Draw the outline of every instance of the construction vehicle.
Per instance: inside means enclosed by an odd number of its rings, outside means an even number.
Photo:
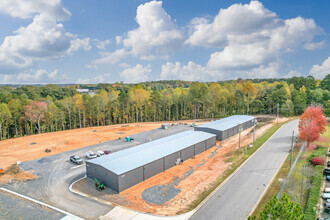
[[[129,137],[125,137],[126,141],[126,142],[130,142],[134,141],[134,139],[128,136]]]
[[[103,183],[95,178],[94,177],[95,185],[96,189],[99,191],[101,191],[105,189],[105,187]]]
[[[5,171],[3,168],[0,168],[0,174],[3,174]]]

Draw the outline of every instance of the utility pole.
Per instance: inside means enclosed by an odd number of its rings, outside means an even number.
[[[278,124],[279,110],[279,103],[277,103],[277,124]]]
[[[241,136],[242,126],[241,128],[242,124],[238,124],[239,134],[239,149],[240,151],[241,140]]]
[[[294,136],[294,132],[293,130],[292,136],[291,149],[290,162],[290,168],[292,164],[293,150]]]

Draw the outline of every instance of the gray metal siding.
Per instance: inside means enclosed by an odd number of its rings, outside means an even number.
[[[180,152],[176,152],[176,153],[171,154],[165,157],[165,170],[166,170],[176,165],[175,164],[175,163],[178,158],[180,158]]]
[[[144,165],[144,180],[145,180],[155,175],[164,171],[164,158],[162,158],[160,159],[155,161],[148,164]]]
[[[206,145],[207,141],[205,141],[195,144],[195,155],[197,155],[205,151],[206,149]]]
[[[206,150],[211,148],[215,146],[216,144],[216,137],[213,137],[209,139],[206,141]]]
[[[219,136],[222,134],[218,131],[220,130],[211,129],[213,128],[201,127],[194,127],[194,130],[197,131],[201,131],[217,135],[217,138],[221,138]]]
[[[181,151],[181,158],[184,162],[185,161],[191,158],[195,155],[194,152],[194,146],[191,146],[182,150]]]
[[[92,179],[96,178],[97,180],[102,181],[105,185],[105,186],[110,188],[118,192],[119,192],[118,177],[118,176],[107,169],[104,168],[104,167],[94,164],[86,162],[86,175],[90,178]]]
[[[126,173],[119,176],[118,175],[119,185],[119,192],[123,191],[143,181],[143,167],[139,167]]]

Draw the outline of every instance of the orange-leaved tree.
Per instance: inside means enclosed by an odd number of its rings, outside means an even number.
[[[299,125],[299,131],[300,135],[299,137],[303,140],[305,140],[308,144],[319,139],[321,133],[322,135],[326,130],[326,123],[327,125],[326,119],[323,113],[322,108],[321,106],[312,106],[307,108],[300,118]]]

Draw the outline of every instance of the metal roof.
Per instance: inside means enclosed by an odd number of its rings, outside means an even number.
[[[209,128],[211,129],[223,131],[238,125],[238,124],[246,122],[254,119],[254,117],[246,115],[234,115],[229,117],[228,117],[218,120],[208,123],[198,126],[197,127]]]
[[[187,131],[159,139],[139,145],[107,155],[94,159],[87,161],[90,163],[96,164],[104,167],[108,169],[115,174],[120,175],[154,161],[198,143],[206,140],[216,136],[216,135],[200,131]]]

